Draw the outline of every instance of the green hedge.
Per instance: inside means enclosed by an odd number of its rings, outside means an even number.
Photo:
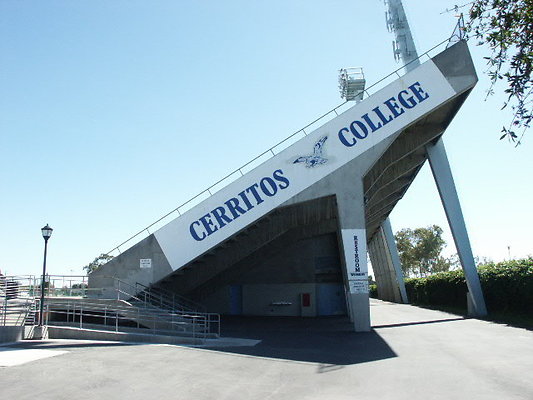
[[[377,287],[377,285],[375,284],[370,284],[369,287],[369,296],[372,298],[378,298]]]
[[[494,264],[489,264],[478,267],[478,271],[487,307],[489,313],[497,312],[533,315],[533,258],[529,257],[525,259],[515,260]],[[458,308],[466,310],[466,297],[467,287],[464,277],[463,272],[459,270],[440,273],[424,278],[414,278],[406,279],[406,288],[410,303],[438,307],[440,306]]]

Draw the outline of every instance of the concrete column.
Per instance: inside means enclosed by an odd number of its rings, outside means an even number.
[[[400,292],[401,300],[404,304],[408,304],[408,299],[405,286],[404,278],[401,266],[401,264],[397,248],[389,217],[382,223],[382,228],[387,245],[391,258],[392,263],[394,268],[396,279],[397,284]]]
[[[395,269],[390,248],[383,226],[381,226],[372,239],[369,245],[369,252],[378,287],[378,295],[379,299],[393,302],[402,303],[402,298],[399,283],[398,275]],[[400,277],[403,284],[403,278],[400,270]]]
[[[343,257],[341,256],[347,290],[346,293],[350,317],[356,332],[363,332],[370,331],[370,309],[368,287],[368,271],[366,251],[366,233],[362,181],[350,183],[350,190],[336,195],[337,201],[339,228],[339,243]]]
[[[487,312],[483,295],[472,252],[467,231],[450,167],[442,138],[433,146],[427,146],[426,149],[433,174],[449,224],[464,273],[474,309],[473,311],[475,316],[486,316]]]
[[[381,227],[369,243],[369,253],[375,275],[375,279],[378,286],[378,298],[387,301],[394,301],[393,287],[391,284],[391,279],[388,262],[387,261],[387,255],[385,251],[384,241],[381,229]]]

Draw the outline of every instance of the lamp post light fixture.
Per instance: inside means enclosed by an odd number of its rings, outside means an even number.
[[[51,236],[53,230],[48,224],[41,229],[43,238],[45,242],[44,253],[43,270],[41,288],[40,308],[39,321],[39,326],[43,326],[44,307],[45,287],[46,266],[47,250],[47,244],[48,240]]]

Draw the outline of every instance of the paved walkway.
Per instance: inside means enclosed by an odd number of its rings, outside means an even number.
[[[112,399],[327,399],[499,399],[533,399],[533,332],[525,330],[409,306],[373,301],[371,308],[374,330],[369,333],[358,334],[351,332],[349,323],[345,318],[293,319],[231,318],[225,321],[223,335],[246,339],[230,340],[216,348],[197,348],[163,345],[62,341],[26,342],[0,349],[0,365],[12,365],[0,367],[0,390],[4,399],[93,399],[101,397]]]

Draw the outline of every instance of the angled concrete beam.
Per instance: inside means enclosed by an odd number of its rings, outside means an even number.
[[[420,149],[422,149],[442,133],[444,129],[443,124],[425,123],[427,124],[419,123],[411,127],[407,128],[371,168],[364,177],[364,183],[365,191],[368,191],[389,168],[399,161]]]
[[[400,300],[395,297],[397,297],[394,282],[391,272],[390,258],[387,252],[381,228],[379,229],[369,243],[369,253],[375,275],[375,279],[378,287],[378,298],[382,300],[394,302]]]
[[[412,173],[405,175],[400,177],[386,186],[381,188],[377,193],[379,193],[379,196],[375,196],[371,199],[366,199],[366,207],[371,208],[380,203],[384,199],[391,195],[396,193],[401,190],[407,186],[412,182],[413,178]]]
[[[377,214],[382,210],[388,207],[389,205],[397,203],[403,196],[406,190],[406,185],[395,192],[389,194],[388,196],[381,199],[373,204],[369,207],[367,206],[366,216],[370,218]]]
[[[487,312],[479,278],[475,264],[467,231],[455,185],[443,142],[440,138],[434,146],[427,146],[427,152],[433,174],[449,224],[460,260],[465,276],[468,288],[473,305],[475,316],[486,316]]]
[[[408,299],[406,291],[404,279],[398,252],[396,244],[390,222],[390,218],[387,218],[382,225],[384,236],[387,243],[388,249],[391,256],[391,260],[394,268],[397,283],[400,293],[402,302],[407,305]]]
[[[368,201],[373,198],[380,189],[392,183],[400,177],[409,173],[425,162],[426,158],[426,154],[421,154],[413,153],[408,156],[403,158],[394,164],[381,175],[377,179],[369,189],[365,192],[365,196]]]
[[[367,226],[371,226],[374,224],[381,225],[382,222],[387,218],[389,214],[393,209],[396,203],[395,203],[386,207],[379,212],[370,217],[367,217]]]

